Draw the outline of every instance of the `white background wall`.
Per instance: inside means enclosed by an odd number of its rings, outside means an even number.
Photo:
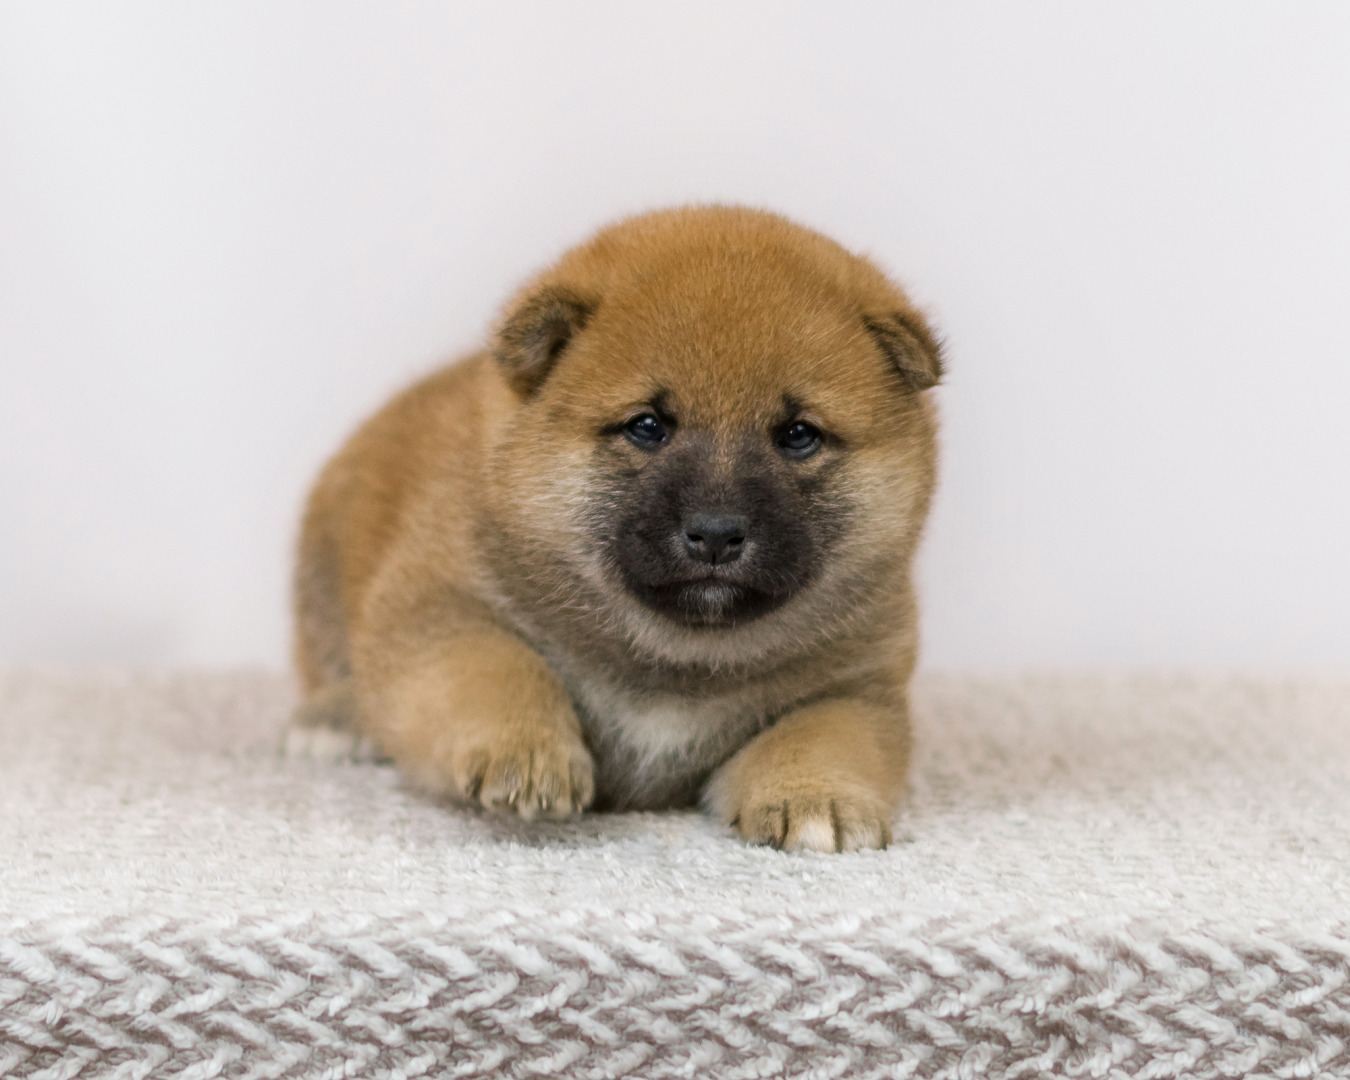
[[[1336,3],[677,3],[30,3],[0,6],[0,662],[285,663],[287,559],[298,503],[313,471],[354,421],[412,375],[478,342],[499,301],[523,275],[615,215],[672,202],[717,199],[771,205],[879,258],[931,311],[949,339],[944,479],[922,566],[927,662],[936,665],[1199,664],[1348,668],[1350,657],[1350,4]]]

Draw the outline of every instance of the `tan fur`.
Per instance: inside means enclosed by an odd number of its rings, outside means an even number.
[[[597,790],[612,807],[651,807],[702,802],[749,839],[791,848],[834,850],[884,846],[906,769],[909,739],[906,689],[918,647],[909,567],[934,484],[935,426],[927,391],[941,372],[933,338],[909,301],[868,262],[773,214],[705,206],[639,216],[606,229],[531,282],[508,307],[490,349],[437,373],[396,398],[358,431],[321,474],[304,515],[296,580],[296,662],[309,699],[302,723],[358,724],[411,775],[435,791],[528,815],[565,815],[590,805]],[[653,456],[613,433],[660,390],[669,395],[682,438],[703,440],[709,484],[733,475],[756,438],[767,448],[784,401],[800,402],[801,418],[838,437],[813,457],[779,468],[840,505],[840,537],[814,579],[774,611],[732,626],[689,625],[642,606],[599,550],[595,523],[613,510],[608,477],[639,475]]]

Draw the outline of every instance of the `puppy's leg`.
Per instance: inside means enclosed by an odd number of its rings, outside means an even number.
[[[705,806],[751,841],[791,850],[842,851],[884,847],[891,841],[890,823],[909,758],[905,712],[884,709],[860,700],[834,700],[815,704],[790,713],[749,743],[714,774],[704,794]]]
[[[311,496],[302,525],[292,586],[294,621],[293,657],[307,697],[350,677],[351,671],[346,629],[347,617],[342,600],[338,549],[330,530],[325,487],[321,485]]]
[[[461,623],[439,640],[425,641],[410,654],[404,651],[406,635],[377,636],[377,652],[357,648],[363,724],[379,745],[425,788],[524,816],[562,817],[585,808],[593,798],[593,768],[578,719],[560,680],[537,653],[511,632],[482,619]]]
[[[372,760],[379,756],[376,746],[362,735],[348,650],[336,548],[328,528],[323,488],[312,495],[302,527],[293,587],[295,627],[294,658],[303,685],[304,699],[294,711],[282,739],[282,753],[289,757],[331,761]]]

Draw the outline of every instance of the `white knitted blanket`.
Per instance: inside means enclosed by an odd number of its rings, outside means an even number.
[[[275,749],[292,694],[274,675],[11,674],[0,679],[0,1075],[31,1077],[746,1077],[1350,1077],[1350,683],[1182,677],[921,678],[916,689],[918,751],[912,789],[889,851],[840,856],[790,855],[746,846],[694,812],[587,817],[570,824],[522,824],[431,804],[404,790],[391,767],[282,760]]]

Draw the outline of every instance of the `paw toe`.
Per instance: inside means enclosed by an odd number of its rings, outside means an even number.
[[[583,748],[545,746],[528,749],[523,748],[495,757],[483,753],[467,760],[467,778],[461,789],[465,795],[498,812],[515,813],[528,820],[535,817],[562,818],[579,811],[589,805],[593,795],[592,766]]]
[[[747,840],[791,851],[842,852],[885,848],[891,841],[889,824],[882,808],[847,799],[810,796],[795,796],[743,809],[733,823]]]

